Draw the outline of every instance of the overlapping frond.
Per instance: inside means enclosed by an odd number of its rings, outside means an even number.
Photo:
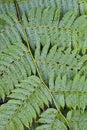
[[[66,13],[62,19],[60,19],[60,11],[59,9],[55,9],[55,7],[49,8],[50,7],[44,9],[42,8],[38,8],[37,10],[34,8],[32,8],[29,12],[27,17],[28,17],[29,24],[26,24],[26,31],[28,35],[30,43],[31,43],[32,48],[35,48],[36,42],[37,44],[42,43],[40,44],[44,45],[49,42],[51,42],[52,45],[57,44],[59,44],[61,46],[75,46],[73,47],[82,46],[87,46],[87,40],[86,36],[87,32],[87,21],[86,19],[87,15],[84,15],[80,17],[77,16],[77,12],[70,11]],[[82,23],[81,23],[78,21],[82,20]],[[38,18],[39,16],[39,20]],[[85,32],[84,30],[85,28]],[[82,27],[81,25],[82,24]]]
[[[58,76],[55,81],[54,86],[51,84],[52,80],[50,83],[50,87],[52,87],[52,93],[58,105],[58,106],[62,106],[64,109],[65,105],[69,108],[71,109],[71,108],[75,109],[79,108],[77,109],[81,109],[85,110],[87,103],[87,78],[86,80],[85,76],[81,76],[81,78],[79,74],[78,74],[76,75],[75,76],[73,80],[70,80],[66,75],[62,76],[58,75]]]
[[[87,36],[86,38],[87,32],[87,22],[86,18],[87,16],[85,15],[78,17],[77,16],[77,12],[70,11],[66,13],[62,19],[60,21],[60,10],[55,8],[56,7],[49,8],[49,7],[44,9],[44,11],[41,7],[37,9],[33,8],[30,10],[27,16],[23,15],[22,16],[22,27],[20,21],[18,21],[17,16],[13,14],[7,13],[9,14],[4,16],[0,16],[0,18],[2,21],[1,27],[3,30],[1,29],[0,38],[2,42],[0,43],[3,44],[4,44],[2,49],[9,45],[10,44],[12,44],[16,42],[20,42],[22,39],[25,40],[25,37],[24,30],[26,30],[27,36],[29,41],[32,48],[35,49],[35,45],[36,47],[38,43],[39,44],[45,45],[47,43],[51,43],[52,47],[54,44],[58,44],[61,46],[65,46],[63,47],[70,46],[76,47],[81,46],[87,46]],[[39,16],[39,20],[38,18]],[[84,30],[85,28],[85,32]]]
[[[85,0],[16,0],[17,4],[18,4],[21,11],[22,12],[24,12],[25,11],[28,15],[29,9],[33,8],[32,7],[36,8],[41,7],[44,9],[44,8],[49,6],[50,7],[55,6],[55,7],[60,9],[63,14],[70,10],[76,11],[80,14],[87,14],[87,1]],[[15,8],[14,0],[1,0],[0,5],[0,13],[6,13],[7,11],[11,11],[16,13]]]
[[[8,12],[12,12],[16,14],[16,10],[15,5],[14,3],[7,2],[4,0],[0,0],[0,14],[6,14]],[[5,1],[5,2],[4,3],[4,1]]]
[[[26,39],[24,38],[24,34],[23,29],[20,23],[20,20],[19,22],[16,15],[12,13],[8,13],[8,15],[0,15],[1,22],[0,23],[1,27],[0,25],[0,50],[6,49],[9,45],[13,45],[15,42],[16,44],[22,42],[22,39]]]
[[[52,108],[47,109],[45,112],[42,113],[40,117],[42,117],[37,121],[41,124],[43,124],[35,129],[37,130],[59,130],[57,129],[62,130],[67,130],[67,128],[63,122],[62,122],[59,114],[57,110]]]
[[[40,114],[40,107],[43,111],[44,109],[44,104],[48,106],[49,106],[49,102],[51,102],[51,98],[49,93],[48,91],[41,82],[39,78],[35,76],[31,76],[27,78],[24,79],[26,80],[21,81],[21,83],[15,88],[18,88],[13,90],[11,95],[9,95],[10,100],[5,104],[0,107],[0,130],[8,130],[6,129],[13,130],[24,130],[24,126],[26,126],[28,128],[30,127],[33,121],[33,119],[35,120],[37,116],[37,114]]]
[[[44,80],[47,82],[50,77],[52,78],[52,75],[54,75],[54,79],[58,74],[61,74],[62,76],[66,74],[70,80],[71,79],[77,74],[77,73],[81,75],[83,74],[85,74],[83,75],[87,77],[87,72],[86,74],[87,68],[86,70],[87,56],[86,51],[87,49],[81,48],[72,49],[71,47],[59,47],[57,44],[55,45],[50,49],[50,44],[47,44],[47,46],[46,44],[42,50],[41,52],[40,47],[37,47],[35,51],[35,56],[38,67],[41,74]]]
[[[86,81],[87,75],[87,66],[86,68],[87,60],[87,54],[84,54],[82,57],[81,55],[83,51],[82,52],[82,48],[74,49],[61,47],[61,48],[56,45],[49,49],[50,45],[51,44],[46,44],[41,53],[38,47],[36,50],[36,54],[35,52],[36,60],[37,64],[42,77],[43,78],[45,82],[49,83],[49,87],[52,91],[53,96],[54,96],[56,101],[58,105],[58,106],[62,106],[64,108],[66,104],[69,108],[73,108],[76,109],[77,107],[80,108],[85,109],[85,108],[87,104],[87,79]],[[86,53],[86,50],[85,51]]]
[[[41,0],[31,0],[31,1],[23,3],[22,2],[20,3],[19,1],[19,6],[21,10],[22,11],[26,11],[26,13],[28,13],[28,9],[33,7],[36,8],[40,7],[44,8],[49,6],[50,7],[55,6],[55,7],[60,9],[63,14],[70,10],[76,11],[81,14],[87,14],[86,10],[87,12],[87,1],[85,0],[43,0],[45,1]]]
[[[81,129],[86,130],[87,128],[87,111],[83,112],[76,110],[72,110],[68,112],[67,117],[68,122],[69,120],[70,128],[73,130],[83,130]]]
[[[7,48],[9,49],[2,50],[0,56],[0,72],[2,75],[2,77],[0,79],[0,98],[3,98],[4,100],[5,95],[8,95],[9,93],[15,86],[17,84],[22,80],[31,75],[31,72],[35,74],[36,72],[34,64],[30,55],[26,47],[21,43],[17,44],[11,45]]]
[[[63,122],[62,122],[60,117],[56,109],[51,108],[49,109],[48,109],[44,112],[42,113],[40,117],[42,117],[38,120],[41,125],[42,126],[37,127],[36,130],[59,130],[57,129],[62,130],[67,130],[67,128]],[[76,110],[71,110],[73,111],[69,111],[67,115],[67,119],[70,125],[69,129],[72,130],[83,130],[81,129],[86,130],[87,128],[87,112],[84,112],[84,113],[80,111]]]

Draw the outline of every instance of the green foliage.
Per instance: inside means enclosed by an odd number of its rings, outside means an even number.
[[[67,130],[67,129],[63,122],[61,122],[61,119],[59,114],[57,110],[52,108],[47,109],[44,113],[42,113],[40,117],[42,118],[39,119],[39,123],[44,124],[36,128],[38,129],[35,130],[51,130],[49,129],[55,130],[59,129],[60,130]]]
[[[87,0],[31,0],[1,0],[0,3],[0,103],[1,101],[0,110],[0,130],[87,130]]]
[[[81,129],[86,130],[87,128],[87,111],[85,112],[81,112],[76,110],[72,111],[74,110],[70,111],[69,111],[67,115],[67,120],[69,120],[69,122],[71,129],[76,130],[83,130]]]
[[[4,129],[3,130],[7,129],[12,130],[12,129],[19,130],[17,129],[23,130],[23,124],[27,127],[31,126],[33,119],[36,119],[37,114],[40,114],[40,108],[43,109],[44,109],[44,105],[45,103],[48,107],[49,105],[49,100],[51,103],[51,98],[47,89],[44,89],[44,85],[43,85],[38,77],[34,76],[31,76],[23,80],[19,85],[15,86],[19,88],[13,90],[12,92],[13,93],[8,96],[11,99],[6,104],[1,106],[0,111],[0,129]]]
[[[1,12],[5,13],[5,11],[11,11],[16,13],[15,10],[14,5],[15,7],[14,2],[15,1],[16,1],[19,6],[21,11],[24,12],[22,11],[26,11],[26,13],[29,13],[29,9],[33,8],[32,7],[36,8],[40,7],[44,8],[50,6],[51,8],[54,4],[55,8],[59,8],[63,14],[67,12],[69,10],[78,11],[78,13],[85,14],[87,14],[87,0],[5,0],[1,0],[0,5],[0,9],[1,7],[0,13],[3,13]],[[13,8],[14,10],[11,9]]]
[[[76,107],[80,108],[85,109],[86,104],[87,100],[87,79],[86,81],[87,73],[87,67],[85,66],[87,63],[87,54],[85,54],[82,56],[81,57],[80,53],[82,50],[83,49],[78,47],[78,51],[77,49],[71,49],[71,46],[70,48],[58,47],[58,45],[53,46],[50,50],[49,52],[48,52],[50,44],[46,44],[48,45],[45,45],[41,53],[39,54],[37,53],[41,51],[37,48],[37,49],[35,53],[37,61],[37,64],[42,77],[43,77],[44,81],[49,84],[49,86],[58,105],[64,108],[66,104],[69,108],[77,109],[76,108]]]
[[[20,44],[9,45],[9,47],[8,48],[1,51],[0,58],[0,71],[3,75],[0,80],[0,96],[1,94],[4,100],[5,95],[8,95],[11,89],[12,90],[15,86],[16,84],[27,77],[31,75],[31,71],[34,75],[36,72],[36,70],[31,57],[27,49],[23,44],[19,43]]]
[[[51,108],[47,110],[39,116],[42,118],[39,119],[39,123],[43,125],[40,126],[36,128],[38,129],[35,130],[59,130],[57,129],[62,130],[67,130],[66,126],[61,122],[61,120],[60,115],[59,115],[57,110],[52,108]],[[76,110],[71,110],[73,111],[69,111],[67,115],[67,120],[68,120],[71,127],[71,129],[76,130],[82,130],[82,129],[86,130],[87,128],[87,112],[83,113],[84,112],[80,112]]]

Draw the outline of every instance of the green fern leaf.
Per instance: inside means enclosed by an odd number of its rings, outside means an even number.
[[[84,113],[80,111],[76,110],[75,111],[73,110],[71,111],[69,111],[67,115],[67,118],[70,124],[70,128],[73,130],[83,130],[81,129],[86,130],[87,128],[87,111],[84,112]]]
[[[75,80],[69,80],[66,76],[65,74],[61,79],[61,76],[59,75],[56,80],[55,83],[55,85],[53,86],[55,86],[52,91],[52,93],[58,105],[63,107],[64,109],[65,105],[69,108],[71,108],[76,109],[76,108],[85,110],[86,106],[87,98],[86,99],[87,95],[87,89],[86,87],[87,81],[84,76],[80,77],[81,76],[77,74],[74,79]]]
[[[87,14],[87,1],[85,0],[76,0],[78,1],[74,0],[69,0],[71,1],[65,0],[47,0],[49,1],[45,0],[44,1],[42,0],[23,0],[19,1],[21,0],[16,0],[16,3],[17,3],[21,11],[22,12],[26,12],[28,15],[29,9],[33,8],[32,7],[36,8],[41,7],[44,9],[44,8],[49,6],[50,7],[56,6],[55,7],[60,9],[62,14],[63,14],[70,10],[74,11],[78,11],[79,14]],[[14,12],[16,15],[16,10],[14,2],[15,2],[14,0],[1,0],[0,3],[0,11],[1,15],[3,13],[5,14],[7,12]]]
[[[59,115],[56,109],[50,108],[51,109],[47,109],[46,111],[42,113],[40,117],[42,118],[39,119],[39,123],[43,124],[35,129],[37,130],[59,130],[57,129],[62,130],[67,130],[67,128],[63,122],[59,119]]]
[[[21,42],[22,40],[23,38],[24,42],[26,40],[24,32],[24,28],[26,28],[27,37],[29,42],[30,42],[31,47],[35,50],[35,46],[40,43],[44,46],[46,43],[51,42],[51,45],[57,44],[60,46],[65,46],[63,47],[69,46],[73,46],[74,48],[80,46],[87,46],[86,44],[87,38],[86,40],[87,29],[83,29],[87,27],[86,16],[86,15],[77,18],[77,13],[72,11],[67,12],[64,16],[62,20],[60,20],[60,10],[55,8],[56,7],[50,8],[49,7],[43,10],[43,8],[39,8],[35,10],[35,8],[32,8],[29,13],[27,17],[23,15],[22,16],[22,20],[23,24],[21,27],[20,21],[18,21],[15,15],[10,13],[7,13],[10,15],[5,15],[5,17],[1,16],[1,20],[7,21],[6,22],[6,27],[3,27],[4,29],[5,30],[1,30],[1,34],[0,37],[2,42],[1,43],[1,48],[3,43],[4,45],[2,49],[7,48],[5,47],[10,45],[8,44],[13,44],[17,42]],[[85,26],[80,27],[79,23],[80,19],[84,19],[82,20],[82,24]],[[39,14],[39,19],[37,19],[37,18]],[[8,28],[6,29],[4,28]],[[11,32],[11,36],[10,34]],[[5,39],[4,37],[5,35]],[[22,39],[21,38],[22,36]]]
[[[5,95],[8,95],[9,94],[9,90],[10,92],[14,87],[19,82],[27,77],[31,75],[31,72],[35,74],[36,72],[36,70],[32,59],[29,53],[28,52],[27,48],[22,44],[21,43],[19,44],[15,44],[8,47],[8,49],[2,50],[0,56],[0,72],[3,74],[1,79],[0,80],[0,85],[1,83],[0,88],[2,92],[5,92],[1,95],[0,94],[0,99],[1,97],[3,98],[4,100],[4,96],[3,97],[2,96],[2,95],[6,94]]]
[[[49,102],[51,102],[51,98],[49,93],[47,89],[45,87],[41,82],[39,78],[35,76],[30,76],[21,82],[18,86],[18,88],[13,90],[12,92],[13,93],[9,95],[10,100],[5,104],[0,107],[0,130],[8,130],[9,127],[9,130],[16,128],[24,129],[23,125],[24,125],[29,128],[31,125],[33,121],[33,119],[36,119],[37,114],[40,114],[40,107],[43,111],[44,107],[44,104],[48,106],[49,106]]]
[[[83,50],[79,48],[77,49],[71,49],[71,47],[66,48],[62,47],[58,47],[57,43],[56,45],[55,45],[49,50],[50,45],[48,42],[48,44],[44,46],[42,51],[41,54],[38,54],[39,49],[38,49],[39,47],[36,49],[35,54],[36,61],[39,68],[41,74],[44,80],[47,82],[49,78],[51,74],[51,72],[54,72],[55,76],[54,75],[54,79],[59,73],[63,75],[66,74],[70,80],[71,79],[77,74],[77,73],[82,74],[84,73],[86,76],[86,69],[85,71],[86,67],[83,72],[84,65],[86,64],[86,58],[85,58],[87,54],[84,54],[81,58],[81,55],[79,53]],[[46,73],[47,71],[47,75],[45,75]],[[81,60],[84,59],[83,61]],[[47,76],[48,78],[46,78]]]
[[[39,120],[38,120],[41,125],[42,126],[39,126],[35,129],[38,130],[59,130],[57,129],[62,130],[67,130],[67,128],[64,123],[60,120],[58,113],[56,109],[51,108],[42,113]],[[86,130],[87,128],[87,117],[86,119],[87,115],[87,112],[84,113],[80,111],[76,110],[77,111],[71,110],[73,111],[69,111],[67,115],[67,119],[70,125],[70,129],[73,130],[83,130],[81,129]]]
[[[30,44],[33,49],[35,48],[36,43],[40,43],[44,46],[46,43],[51,42],[52,45],[57,44],[61,45],[59,46],[65,46],[63,47],[70,46],[75,46],[73,47],[82,46],[87,46],[86,44],[87,38],[86,40],[86,35],[87,31],[84,32],[83,30],[87,27],[86,16],[87,15],[81,16],[81,19],[84,19],[82,24],[86,26],[82,26],[82,28],[79,27],[81,26],[78,26],[78,23],[77,21],[79,21],[80,17],[77,17],[77,12],[70,11],[66,13],[62,19],[61,21],[60,18],[60,11],[59,9],[55,9],[55,7],[51,8],[50,9],[49,7],[44,9],[38,8],[36,11],[35,8],[32,8],[29,13],[28,17],[29,23],[29,27],[26,23],[26,30],[29,38]],[[37,17],[39,14],[39,19],[37,19]],[[77,25],[78,27],[77,29]],[[26,22],[26,19],[25,20]]]
[[[79,110],[81,108],[84,110],[86,106],[86,104],[87,98],[86,100],[87,95],[87,91],[86,86],[87,82],[86,78],[87,74],[86,71],[86,67],[84,70],[83,68],[87,61],[86,54],[81,57],[79,53],[81,51],[80,48],[75,50],[73,50],[70,48],[66,48],[66,49],[62,47],[60,48],[58,48],[58,45],[53,46],[49,51],[50,44],[46,44],[48,45],[45,45],[42,51],[41,55],[37,55],[37,51],[38,51],[36,48],[35,56],[40,73],[46,83],[49,83],[49,87],[52,91],[52,93],[58,105],[58,106],[62,106],[64,108],[66,104],[67,106],[67,107],[76,109],[78,106]],[[84,75],[84,76],[81,75],[85,74]],[[83,101],[84,99],[84,103]]]

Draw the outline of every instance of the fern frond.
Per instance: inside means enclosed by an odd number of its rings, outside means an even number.
[[[87,104],[87,90],[86,86],[87,82],[86,77],[87,79],[87,66],[86,68],[87,60],[87,54],[85,54],[82,56],[80,55],[81,51],[81,49],[80,48],[76,49],[66,48],[60,47],[58,49],[58,45],[53,46],[51,49],[49,49],[50,45],[51,44],[46,44],[48,45],[45,45],[41,53],[37,47],[35,54],[36,61],[41,75],[45,82],[48,83],[49,83],[49,87],[52,91],[54,97],[57,102],[58,106],[62,106],[64,108],[66,104],[69,108],[73,108],[76,109],[77,107],[80,108],[85,109],[85,108]]]
[[[41,124],[43,124],[35,129],[37,130],[59,130],[57,129],[62,130],[67,130],[67,128],[63,122],[61,121],[60,116],[56,109],[50,108],[48,109],[44,112],[42,113],[40,117],[42,117],[37,121]]]
[[[0,49],[6,48],[9,44],[12,44],[16,42],[20,42],[23,39],[25,42],[25,37],[24,30],[25,28],[28,38],[29,42],[34,51],[37,44],[41,44],[44,46],[46,43],[51,42],[51,45],[58,44],[65,47],[68,46],[73,46],[74,48],[80,46],[87,46],[87,39],[86,37],[87,31],[86,27],[87,29],[86,15],[84,15],[80,17],[77,18],[77,13],[72,11],[70,11],[64,15],[64,16],[61,21],[60,18],[60,10],[55,8],[56,7],[50,8],[49,7],[44,9],[40,8],[39,7],[36,11],[35,8],[33,8],[29,11],[28,16],[22,15],[22,20],[23,24],[21,26],[20,21],[18,21],[16,16],[9,13],[8,12],[9,16],[5,15],[5,17],[0,17],[2,21],[6,22],[6,28],[3,24],[2,26],[4,29],[5,30],[1,30],[0,37],[2,42],[0,43],[2,48],[2,44],[4,44],[3,48]],[[81,19],[81,23],[79,22]],[[82,25],[84,26],[79,26]],[[39,20],[38,18],[39,16]],[[84,30],[85,28],[85,32]]]
[[[35,72],[36,70],[34,64],[30,55],[27,49],[24,45],[20,43],[21,44],[17,44],[11,45],[7,48],[9,49],[2,50],[0,56],[0,73],[2,73],[2,76],[0,80],[0,89],[2,90],[0,94],[0,97],[5,98],[1,96],[3,90],[3,96],[4,94],[7,95],[9,94],[9,90],[10,92],[15,86],[17,84],[22,80],[31,75],[31,70],[33,74],[37,73]]]
[[[50,42],[52,33],[52,29],[51,27],[49,31],[49,27],[53,26],[57,26],[59,20],[60,14],[60,13],[59,9],[55,11],[55,7],[54,7],[50,9],[49,7],[45,9],[44,10],[42,8],[38,8],[36,14],[35,13],[35,8],[32,8],[29,13],[28,16],[28,18],[29,22],[27,27],[26,25],[26,31],[28,35],[31,46],[32,48],[32,45],[34,49],[35,47],[35,45],[41,43],[43,45],[44,45],[49,42]],[[38,18],[39,16],[39,20]],[[43,11],[43,14],[42,12]]]
[[[21,12],[21,13],[26,12],[26,14],[28,14],[30,9],[33,7],[36,8],[42,7],[43,9],[49,6],[50,7],[56,6],[55,7],[55,8],[59,8],[60,9],[62,14],[65,14],[66,12],[71,10],[74,11],[78,12],[78,14],[87,14],[87,1],[85,0],[43,0],[45,1],[41,0],[15,0],[15,1],[19,7],[19,8]],[[16,10],[14,2],[14,0],[1,0],[0,3],[0,14],[4,13],[4,14],[8,12],[12,12],[16,14]]]
[[[51,109],[47,109],[46,111],[42,113],[39,120],[37,121],[42,125],[40,126],[39,126],[35,129],[38,130],[59,130],[57,129],[62,130],[67,130],[67,128],[63,122],[62,122],[58,113],[56,109],[50,108]],[[87,128],[87,117],[86,119],[87,115],[87,112],[84,112],[84,113],[80,111],[76,110],[71,110],[73,111],[69,111],[67,115],[67,119],[70,125],[70,130],[83,130],[81,129],[86,130]]]
[[[56,45],[54,45],[50,50],[50,43],[48,43],[48,44],[44,46],[44,47],[41,52],[39,45],[35,51],[35,58],[40,72],[43,78],[46,82],[49,80],[49,77],[52,77],[52,72],[55,78],[58,74],[61,74],[62,76],[66,74],[70,80],[71,79],[78,73],[81,75],[84,74],[87,78],[87,75],[86,70],[87,70],[85,66],[87,62],[87,58],[86,49],[87,51],[86,47],[84,51],[84,47],[83,49],[78,47],[78,49],[76,48],[77,49],[73,49],[70,47],[66,48],[62,47],[58,47],[57,43]],[[79,53],[84,54],[83,56],[79,55],[81,54]]]
[[[52,93],[58,105],[59,106],[63,107],[64,109],[65,105],[69,108],[71,109],[71,108],[75,109],[79,108],[77,109],[81,109],[85,110],[87,103],[87,79],[86,81],[85,76],[81,76],[81,78],[79,74],[77,74],[74,78],[73,80],[70,80],[66,75],[62,76],[58,75],[58,76],[55,81],[54,86],[51,84],[52,82],[51,80],[49,84],[51,85],[49,87],[53,88],[52,89]]]
[[[20,21],[18,21],[17,16],[15,14],[9,13],[7,14],[9,15],[0,15],[0,18],[2,22],[0,22],[1,27],[0,34],[0,50],[6,49],[9,45],[13,45],[14,43],[18,43],[22,42],[22,37],[25,41],[24,34],[22,27],[20,23]]]
[[[73,130],[83,130],[81,129],[86,130],[87,128],[87,111],[83,112],[76,110],[72,110],[68,112],[67,117],[68,122],[69,120],[70,128]]]
[[[26,126],[28,128],[30,127],[33,121],[33,119],[35,120],[37,116],[37,114],[40,114],[40,107],[43,111],[44,107],[44,104],[48,106],[49,106],[49,102],[51,102],[51,98],[49,93],[48,91],[41,82],[39,78],[35,76],[31,76],[27,78],[24,79],[18,86],[18,88],[13,90],[11,95],[9,95],[10,100],[5,104],[0,107],[0,130],[7,130],[7,129],[11,130],[15,129],[16,130],[24,130],[24,127],[22,126]]]
[[[15,24],[17,24],[19,22],[17,16],[13,13],[9,12],[11,13],[9,13],[2,15],[1,13],[0,18],[0,19],[4,21],[5,22],[5,26],[2,26],[2,30],[0,30],[0,32],[6,31],[4,30],[7,29],[7,28],[15,26]],[[0,25],[3,25],[3,21],[1,24],[0,22]]]
[[[87,1],[85,0],[43,0],[45,1],[41,0],[32,0],[28,2],[22,2],[24,3],[20,2],[22,3],[19,2],[19,6],[22,13],[23,12],[25,11],[27,15],[28,13],[30,8],[31,10],[32,7],[37,8],[42,7],[43,9],[49,6],[50,7],[52,8],[54,5],[55,7],[60,9],[62,14],[64,14],[68,11],[72,10],[73,11],[77,11],[79,15],[80,14],[87,14]]]
[[[11,2],[7,2],[4,0],[0,0],[0,14],[6,14],[8,12],[12,12],[16,14],[16,10],[15,5],[12,1],[12,4]]]
[[[60,11],[59,9],[55,9],[55,7],[51,8],[48,7],[43,10],[42,8],[38,8],[36,11],[35,8],[32,8],[27,16],[29,21],[29,25],[26,24],[26,29],[29,39],[31,46],[33,46],[34,49],[37,42],[37,44],[42,43],[40,44],[44,45],[49,42],[51,42],[52,45],[57,44],[59,44],[61,46],[75,46],[73,47],[82,46],[87,46],[86,42],[87,42],[86,36],[87,32],[87,26],[86,15],[80,16],[82,17],[77,17],[77,12],[70,11],[66,13],[62,19],[60,21]],[[86,26],[79,26],[78,25],[79,23],[80,25],[80,19],[83,19],[81,24]],[[39,16],[39,20],[38,18]],[[84,30],[85,28],[85,32]],[[26,19],[25,20],[26,22]],[[78,26],[78,29],[77,27]]]

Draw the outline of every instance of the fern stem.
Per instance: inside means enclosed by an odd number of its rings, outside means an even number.
[[[18,3],[16,0],[14,0],[15,8],[16,6],[16,11],[18,18],[19,21],[21,21],[21,16]]]
[[[24,32],[26,40],[26,45],[27,43],[28,50],[31,56],[34,63],[35,67],[37,71],[37,73],[41,81],[46,88],[49,92],[55,105],[58,112],[67,126],[69,127],[69,123],[68,122],[59,109],[57,104],[51,92],[43,80],[39,71],[38,66],[37,68],[37,63],[33,56],[32,51],[31,53],[30,46],[28,40],[26,29],[27,28],[24,28]]]
[[[41,81],[46,88],[49,92],[53,101],[55,105],[57,110],[65,123],[69,128],[69,123],[68,122],[59,109],[57,104],[51,92],[43,80],[39,71],[39,69],[38,69],[36,60],[35,60],[31,51],[30,46],[28,39],[27,32],[26,31],[26,27],[22,26],[24,32],[24,35],[26,40],[26,44],[28,48],[28,52],[29,52],[33,61],[38,75]],[[23,25],[22,21],[20,15],[21,17],[20,12],[18,6],[18,2],[17,4],[16,0],[14,0],[15,2],[16,8],[18,13],[18,17],[21,22],[22,25]]]

